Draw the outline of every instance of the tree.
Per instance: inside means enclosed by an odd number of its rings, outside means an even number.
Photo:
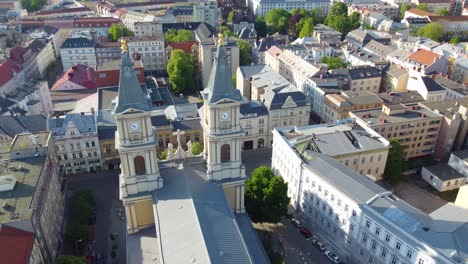
[[[452,44],[458,44],[460,41],[459,37],[455,36],[454,36],[450,39],[449,43]]]
[[[333,69],[346,68],[347,66],[348,65],[344,62],[338,57],[322,57],[319,61],[328,65],[329,69]]]
[[[425,26],[418,29],[417,34],[417,35],[422,37],[429,38],[435,41],[440,42],[445,34],[445,31],[443,26],[439,24],[435,23],[430,23]]]
[[[359,28],[361,24],[361,15],[357,12],[353,12],[350,17],[351,25],[352,23],[352,28],[355,29]]]
[[[270,168],[263,166],[257,168],[253,171],[250,179],[245,182],[245,206],[248,213],[253,222],[266,222],[275,223],[279,222],[284,215],[286,215],[290,199],[287,195],[288,186],[287,185],[280,176],[275,176]]]
[[[302,24],[302,28],[300,29],[299,36],[300,38],[307,37],[311,36],[313,31],[314,25],[312,16],[307,18],[302,18],[301,21],[305,21],[300,24]]]
[[[72,224],[67,226],[65,234],[65,238],[70,242],[80,241],[88,241],[90,238],[90,226],[86,224]]]
[[[405,157],[404,150],[397,138],[391,138],[390,141],[390,145],[391,147],[387,159],[386,166],[384,174],[384,179],[388,182],[392,184],[398,183],[402,178],[402,174],[404,167]]]
[[[231,36],[233,37],[237,37],[237,35],[230,30],[227,26],[220,26],[218,30],[221,33],[225,36],[227,37]]]
[[[329,15],[336,16],[347,16],[348,8],[343,2],[339,2],[335,4],[330,8]]]
[[[267,26],[265,20],[263,16],[258,16],[255,21],[255,29],[257,32],[258,37],[265,37],[267,34]]]
[[[400,7],[400,19],[403,19],[405,15],[406,11],[414,7],[410,4],[402,4]]]
[[[325,19],[324,23],[334,29],[344,34],[343,36],[347,35],[350,31],[359,28],[360,24],[360,15],[355,12],[350,16],[347,15],[347,6],[341,2],[339,2],[332,6],[328,15]]]
[[[418,9],[424,11],[429,12],[429,7],[427,3],[422,3],[418,5],[417,4],[416,9]]]
[[[270,29],[270,32],[274,32],[287,33],[288,29],[289,19],[291,15],[290,13],[283,9],[271,9],[265,16],[265,20],[267,25]]]
[[[251,56],[251,46],[247,41],[240,39],[238,39],[236,40],[239,47],[239,62],[240,66],[250,65],[251,61],[252,63]]]
[[[67,255],[63,255],[59,257],[57,261],[57,264],[87,264],[88,262],[84,256],[79,257],[77,256]]]
[[[443,16],[449,16],[450,14],[450,12],[446,9],[448,8],[444,8],[440,9],[437,13],[438,15]]]
[[[132,36],[134,35],[132,31],[127,28],[121,23],[117,24],[113,24],[109,29],[108,37],[113,41],[115,42],[116,41],[121,37]]]
[[[165,34],[165,39],[166,43],[181,42],[192,41],[193,39],[193,32],[189,30],[183,29],[176,30],[174,29],[169,29]]]
[[[21,6],[29,12],[33,12],[39,10],[45,5],[48,3],[46,3],[47,1],[45,0],[20,0],[20,2]]]
[[[167,65],[167,71],[169,76],[169,80],[171,85],[174,92],[179,93],[183,91],[184,89],[193,87],[194,82],[195,64],[194,59],[192,55],[188,54],[181,50],[176,49],[171,52],[171,55]]]
[[[228,23],[232,23],[233,21],[234,14],[234,10],[233,10],[229,12],[227,19]]]
[[[201,154],[203,151],[203,146],[198,142],[194,142],[192,145],[192,154],[196,156],[197,155]]]

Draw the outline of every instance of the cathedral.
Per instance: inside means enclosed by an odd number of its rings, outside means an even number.
[[[152,108],[148,92],[141,87],[134,72],[126,41],[122,40],[122,58],[118,94],[113,103],[113,114],[117,124],[115,143],[121,159],[121,172],[119,176],[119,194],[125,210],[128,235],[127,240],[127,259],[129,263],[270,263],[244,209],[244,195],[245,167],[241,161],[241,138],[244,132],[240,122],[240,105],[243,99],[239,91],[232,84],[230,67],[223,41],[224,36],[220,35],[211,73],[207,87],[202,92],[204,104],[199,111],[200,121],[204,131],[204,151],[201,157],[192,157],[190,143],[187,151],[182,148],[180,142],[181,132],[176,132],[179,142],[174,153],[171,144],[167,160],[162,161],[157,158],[156,128],[151,125],[151,114]]]

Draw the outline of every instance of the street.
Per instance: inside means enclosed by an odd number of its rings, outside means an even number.
[[[118,171],[105,171],[103,172],[70,176],[67,180],[67,194],[70,198],[74,191],[81,189],[93,189],[96,205],[95,243],[93,243],[93,249],[96,254],[100,253],[104,259],[104,263],[125,263],[126,255],[125,247],[126,231],[125,222],[119,214],[119,208],[122,208],[121,203],[118,199]],[[117,252],[116,260],[112,262],[111,253],[113,249]],[[110,233],[117,233],[116,239],[111,242]]]

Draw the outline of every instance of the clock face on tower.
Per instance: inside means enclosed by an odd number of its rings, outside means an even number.
[[[227,112],[222,112],[220,115],[221,119],[223,120],[227,120],[229,117],[229,113]]]
[[[137,131],[139,128],[139,124],[136,122],[130,122],[129,125],[129,129],[133,131]]]

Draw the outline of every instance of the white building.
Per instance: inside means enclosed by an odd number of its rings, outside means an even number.
[[[144,65],[145,71],[166,71],[166,61],[164,43],[164,39],[161,37],[135,37],[128,39],[128,45],[131,57],[136,54],[140,54],[140,58]]]
[[[101,170],[103,162],[99,145],[96,121],[96,116],[92,113],[70,113],[61,117],[51,117],[48,121],[48,129],[52,131],[55,144],[55,149],[58,161],[61,168],[65,174],[71,174],[93,172]]]
[[[162,25],[161,23],[151,22],[135,22],[134,25],[134,31],[135,37],[161,37],[164,35]]]
[[[452,152],[448,162],[449,166],[450,166],[466,177],[468,178],[468,150],[462,150],[460,151]]]
[[[315,235],[323,238],[327,247],[333,250],[347,263],[388,263],[395,264],[406,263],[417,264],[462,263],[468,261],[468,251],[466,246],[468,235],[468,210],[456,206],[450,203],[429,214],[425,214],[401,200],[388,191],[330,157],[310,150],[300,154],[276,128],[273,132],[274,139],[272,161],[274,173],[281,176],[288,184],[288,194],[291,198],[291,203],[297,210],[298,217],[303,218],[308,225],[312,226]]]
[[[95,69],[97,64],[95,51],[95,47],[96,43],[89,38],[80,36],[81,37],[71,37],[66,40],[65,41],[60,48],[60,53],[62,60],[63,70],[66,71],[72,66],[76,64],[80,64],[85,65],[91,67]]]
[[[197,1],[193,6],[193,16],[194,22],[204,22],[216,28],[217,28],[218,24],[218,19],[219,13],[217,1]]]
[[[446,164],[439,164],[431,166],[423,166],[421,173],[421,177],[429,184],[434,188],[440,192],[448,191],[451,190],[458,189],[466,183],[466,177],[450,166]]]
[[[16,114],[25,115],[38,115],[40,114],[46,116],[54,113],[52,101],[47,81],[39,81],[37,82],[30,82],[19,85],[13,90],[3,94],[3,97],[0,101],[2,106],[0,108],[0,115],[12,115]]]
[[[330,1],[320,0],[295,0],[291,1],[281,0],[248,0],[247,3],[249,9],[253,11],[256,16],[264,15],[273,9],[281,8],[289,11],[295,8],[310,10],[317,8],[321,15],[327,15],[330,4]]]

